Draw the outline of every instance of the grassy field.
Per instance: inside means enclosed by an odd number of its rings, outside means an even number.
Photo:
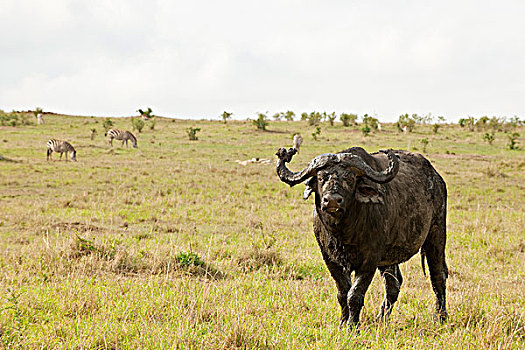
[[[249,121],[195,121],[158,118],[153,131],[147,125],[138,137],[138,149],[122,147],[117,141],[112,149],[103,136],[102,118],[44,115],[47,124],[0,128],[0,234],[0,348],[57,349],[223,349],[246,348],[275,349],[400,349],[525,349],[525,151],[506,149],[507,137],[500,131],[492,146],[482,140],[483,133],[467,131],[456,125],[443,126],[435,136],[428,125],[418,125],[410,135],[399,134],[393,125],[383,125],[383,130],[364,137],[358,128],[323,125],[321,134],[315,142],[305,122],[271,122],[267,132],[257,131]],[[339,311],[335,285],[323,263],[311,226],[312,200],[302,201],[303,185],[291,188],[280,182],[274,170],[275,151],[282,146],[290,146],[293,132],[301,132],[306,142],[289,167],[297,171],[316,155],[359,145],[371,152],[386,148],[423,150],[422,138],[429,139],[425,154],[447,182],[449,192],[447,257],[450,273],[448,284],[448,323],[433,323],[434,297],[428,276],[423,276],[418,255],[401,266],[405,281],[389,324],[375,322],[383,294],[383,285],[377,274],[366,296],[360,334],[339,326]],[[78,162],[46,161],[46,141],[50,138],[68,139],[77,149]],[[236,163],[254,157],[272,159],[272,165]],[[187,127],[200,127],[199,141],[188,141]],[[131,129],[130,119],[113,119],[116,128]],[[98,129],[94,141],[90,137],[92,128]]]

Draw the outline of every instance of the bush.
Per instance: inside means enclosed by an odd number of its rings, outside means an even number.
[[[370,133],[371,129],[368,124],[365,123],[361,129],[362,132],[365,137]]]
[[[378,119],[377,119],[373,117],[367,115],[369,114],[365,114],[363,117],[363,123],[366,124],[373,129],[376,130],[378,129],[378,123],[379,123]]]
[[[423,146],[422,152],[425,153],[426,153],[426,147],[428,146],[429,142],[428,138],[424,138],[420,140],[420,142]]]
[[[144,121],[140,118],[134,118],[131,120],[133,129],[138,131],[140,134],[145,125]]]
[[[492,145],[492,144],[495,139],[495,133],[493,132],[491,133],[485,133],[483,139],[491,145]]]
[[[222,118],[224,123],[226,124],[228,119],[231,119],[231,115],[234,114],[229,112],[224,111],[221,115]]]
[[[202,266],[205,264],[203,260],[195,253],[191,252],[180,252],[175,255],[175,259],[177,262],[181,267],[198,266]]]
[[[262,113],[258,113],[258,118],[252,121],[252,122],[257,128],[258,129],[265,131],[267,126],[269,125],[268,119],[266,115]]]
[[[198,140],[198,136],[197,138],[196,133],[200,131],[202,129],[198,128],[195,128],[191,127],[187,129],[186,129],[189,139],[189,140],[193,141]]]
[[[433,134],[437,134],[440,127],[440,124],[436,124],[438,123],[434,124],[433,124],[432,128]]]
[[[302,113],[301,116],[301,120],[303,120],[307,121],[308,125],[311,126],[316,126],[320,124],[321,120],[321,113],[317,112],[314,111],[309,114],[307,113]]]
[[[106,118],[103,123],[103,127],[105,131],[106,132],[113,127],[114,124],[113,123],[109,118]]]
[[[415,126],[416,122],[416,120],[412,117],[411,117],[407,114],[399,116],[397,124],[398,128],[398,130],[402,131],[405,126],[407,127],[407,132],[412,132]]]
[[[319,126],[317,126],[315,131],[312,134],[313,139],[316,140],[317,140],[317,136],[321,134],[321,127]]]
[[[342,113],[340,116],[340,119],[344,126],[347,127],[351,125],[355,124],[358,117],[357,115],[353,114]]]
[[[508,140],[509,138],[509,143],[507,144],[507,148],[510,150],[516,150],[520,148],[517,145],[516,139],[519,138],[520,134],[516,132],[508,134],[507,135]]]
[[[0,125],[5,126],[11,126],[15,127],[21,125],[32,125],[32,123],[29,117],[30,116],[25,113],[19,113],[14,111],[10,113],[6,113],[0,110]]]
[[[330,114],[328,114],[324,113],[325,117],[329,122],[332,127],[334,124],[335,118],[336,120],[336,113],[334,112]]]

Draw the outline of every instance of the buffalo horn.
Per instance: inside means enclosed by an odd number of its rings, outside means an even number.
[[[341,162],[346,166],[350,168],[359,176],[364,176],[377,183],[386,183],[392,180],[396,176],[399,169],[399,162],[397,157],[391,149],[387,150],[383,150],[379,151],[386,154],[388,158],[389,162],[388,166],[385,170],[380,172],[375,170],[368,165],[362,158],[356,155],[348,153],[344,153],[338,154]]]

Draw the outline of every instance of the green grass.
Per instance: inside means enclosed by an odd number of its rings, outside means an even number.
[[[317,142],[310,135],[315,130],[304,122],[271,122],[267,132],[258,131],[249,121],[201,121],[156,119],[155,131],[146,126],[138,136],[138,149],[122,147],[117,140],[112,150],[103,136],[102,118],[45,115],[46,124],[0,128],[0,202],[0,347],[46,349],[98,348],[102,349],[241,348],[285,349],[347,349],[372,348],[519,349],[525,347],[525,151],[508,151],[506,134],[498,132],[492,146],[483,141],[483,132],[469,132],[454,125],[442,126],[435,136],[430,126],[417,126],[413,134],[399,134],[393,125],[383,125],[383,130],[364,137],[358,127],[331,127],[324,123]],[[442,325],[433,321],[433,295],[428,276],[423,276],[418,256],[401,266],[405,281],[389,324],[374,321],[383,296],[382,281],[376,276],[366,296],[360,334],[338,327],[339,313],[335,285],[323,262],[311,228],[312,201],[302,201],[302,186],[290,188],[279,181],[273,165],[250,164],[243,166],[234,161],[255,158],[275,159],[274,153],[280,146],[290,146],[294,132],[300,132],[306,140],[290,167],[298,170],[316,155],[359,145],[371,152],[386,148],[421,150],[423,137],[429,140],[425,154],[446,180],[449,189],[447,258],[450,269],[448,284],[449,321]],[[46,161],[46,141],[50,138],[68,139],[77,149],[78,162]],[[116,128],[132,130],[130,119],[112,119]],[[189,141],[186,131],[189,127],[200,128],[197,141]],[[92,127],[98,129],[95,141],[90,139]],[[525,148],[522,137],[518,146]]]

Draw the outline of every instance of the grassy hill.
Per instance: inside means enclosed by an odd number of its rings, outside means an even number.
[[[506,149],[507,136],[499,131],[493,144],[484,143],[482,132],[470,132],[455,125],[442,126],[435,135],[429,125],[417,125],[413,133],[400,134],[394,125],[383,125],[383,130],[364,137],[358,128],[324,124],[316,142],[311,135],[314,130],[303,122],[272,122],[266,132],[258,131],[249,121],[194,121],[157,118],[154,131],[147,125],[138,136],[138,149],[122,147],[116,140],[112,149],[104,138],[103,118],[44,115],[46,125],[0,126],[0,259],[0,348],[99,348],[103,349],[234,348],[294,349],[405,348],[488,349],[525,347],[525,151]],[[449,266],[448,297],[449,322],[442,325],[432,321],[434,297],[428,276],[424,276],[417,256],[401,266],[405,281],[388,325],[374,321],[383,296],[383,284],[377,274],[367,294],[359,334],[338,327],[339,313],[335,285],[323,263],[311,226],[312,200],[302,201],[303,185],[291,188],[280,182],[274,170],[275,151],[282,146],[289,146],[296,131],[306,140],[290,167],[298,170],[316,155],[360,145],[370,152],[385,148],[404,149],[421,152],[427,139],[425,154],[445,180],[449,189],[447,258]],[[46,141],[51,138],[70,140],[77,150],[77,162],[46,161]],[[116,128],[132,130],[130,118],[112,119]],[[236,162],[254,158],[272,159],[272,165],[253,163],[244,166]],[[197,141],[190,141],[185,130],[190,127],[200,128]],[[93,127],[97,132],[93,141],[90,136]]]

